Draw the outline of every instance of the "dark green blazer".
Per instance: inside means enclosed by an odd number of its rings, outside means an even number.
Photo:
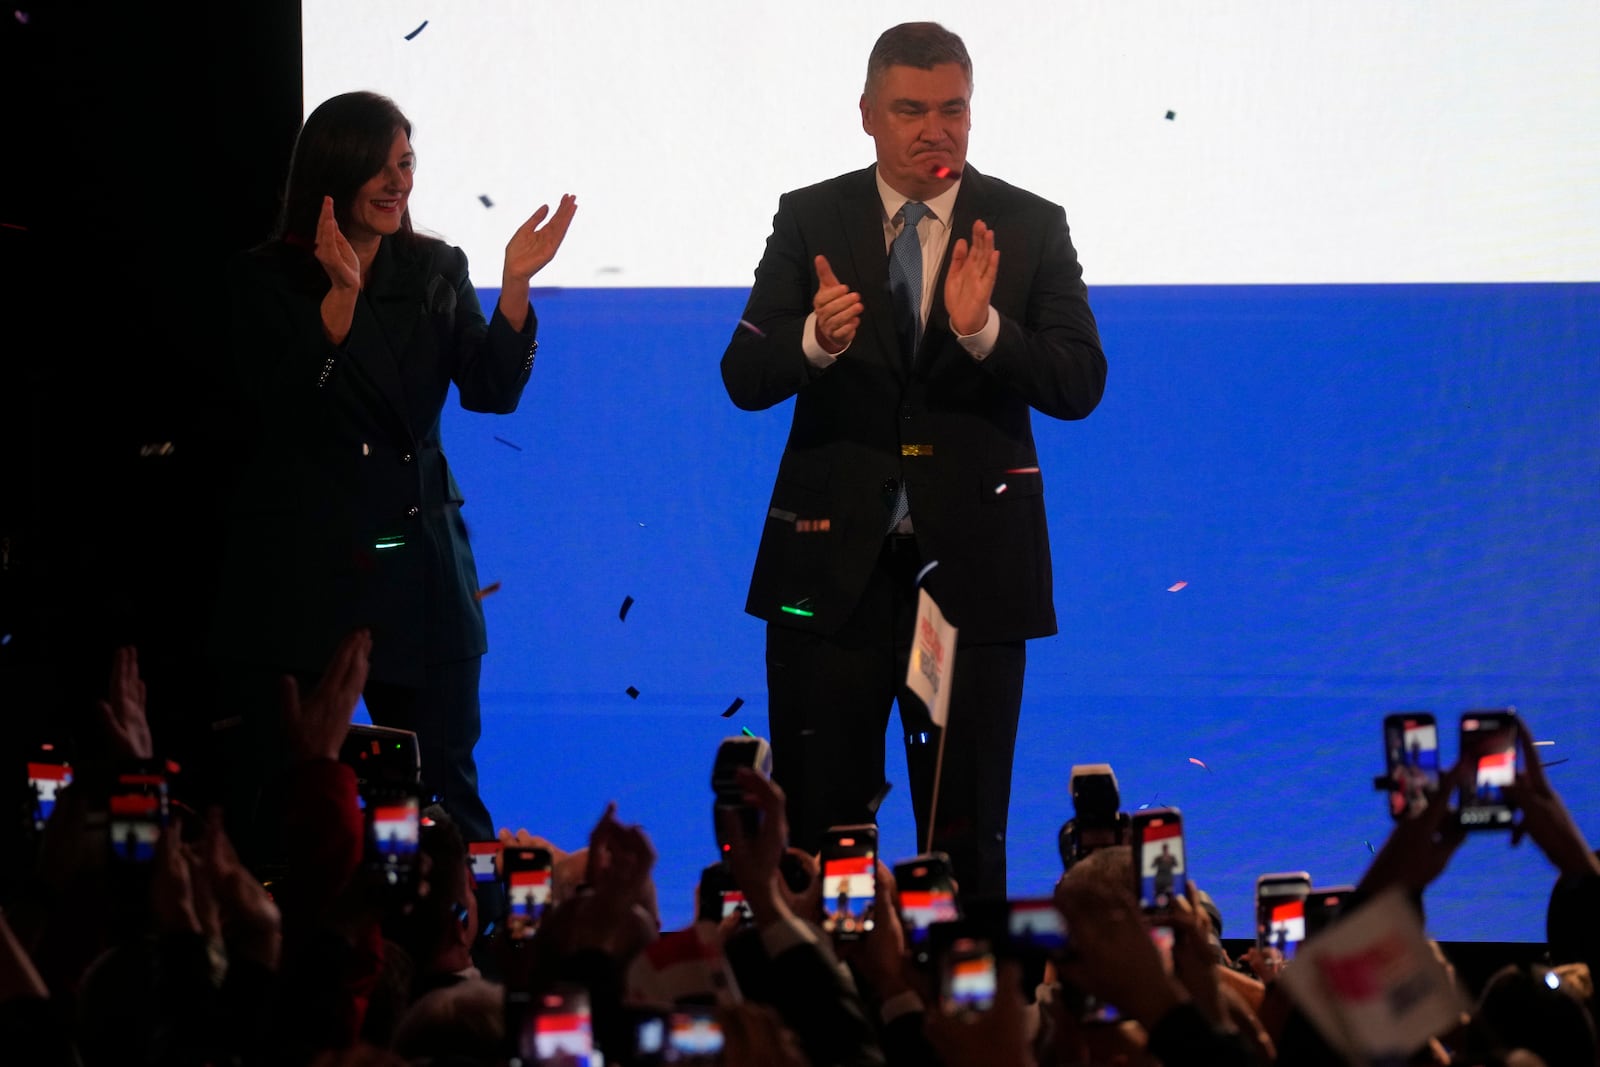
[[[232,274],[231,370],[254,415],[251,454],[243,457],[232,493],[213,642],[214,654],[284,670],[321,671],[341,636],[358,625],[373,629],[372,679],[407,684],[420,683],[424,665],[480,655],[487,650],[476,569],[460,509],[464,501],[440,444],[440,415],[453,382],[467,410],[505,414],[514,411],[529,378],[537,345],[532,310],[523,331],[514,331],[497,310],[485,321],[462,250],[432,238],[384,238],[358,302],[352,329],[343,345],[329,345],[321,330],[320,303],[330,284],[308,249],[273,242],[239,257]]]

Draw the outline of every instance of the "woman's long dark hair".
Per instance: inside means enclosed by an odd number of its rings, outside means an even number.
[[[411,123],[390,98],[373,92],[359,91],[333,96],[314,109],[306,119],[295,142],[275,238],[308,247],[313,245],[324,196],[332,196],[336,218],[342,228],[348,228],[350,206],[357,190],[387,165],[396,132],[411,136]],[[415,236],[408,207],[402,215],[399,236],[407,240]]]

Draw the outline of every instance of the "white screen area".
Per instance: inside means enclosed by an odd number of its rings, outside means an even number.
[[[306,107],[340,92],[365,88],[391,95],[412,120],[419,167],[411,211],[418,226],[465,247],[480,284],[495,285],[505,240],[534,208],[572,191],[581,205],[565,247],[535,284],[568,287],[747,287],[781,192],[870,164],[874,149],[856,110],[868,53],[879,31],[904,19],[937,19],[964,38],[974,63],[970,164],[1064,205],[1089,285],[1576,281],[1600,280],[1600,116],[1600,7],[1591,0],[1500,0],[1143,2],[782,4],[761,0],[576,4],[521,0],[403,0],[381,5],[309,0],[302,7]]]

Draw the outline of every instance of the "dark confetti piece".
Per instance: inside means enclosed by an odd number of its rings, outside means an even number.
[[[728,718],[732,716],[743,706],[744,702],[742,698],[736,698],[722,714],[722,718]]]
[[[493,203],[490,197],[486,194],[481,194],[478,198],[484,207],[489,208],[493,208]]]
[[[405,39],[409,41],[415,38],[428,24],[428,20],[424,20],[416,29],[405,35]]]
[[[626,691],[631,698],[636,699],[640,696],[640,691],[635,687],[629,686]]]
[[[494,436],[494,440],[517,451],[523,451],[522,447],[499,436]]]
[[[869,814],[875,815],[884,800],[892,788],[892,783],[885,781],[878,792],[869,803],[868,808]]]
[[[619,620],[625,620],[630,609],[634,602],[634,598],[630,596],[625,596],[620,608],[619,615]]]
[[[1165,118],[1170,121],[1175,119],[1175,111],[1169,109],[1165,114]]]

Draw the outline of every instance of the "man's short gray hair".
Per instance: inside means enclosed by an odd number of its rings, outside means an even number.
[[[870,53],[864,92],[870,99],[890,66],[905,66],[929,70],[940,64],[957,63],[966,75],[970,89],[972,78],[971,62],[962,38],[935,22],[908,22],[891,27],[880,35]]]

